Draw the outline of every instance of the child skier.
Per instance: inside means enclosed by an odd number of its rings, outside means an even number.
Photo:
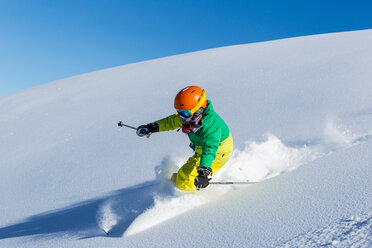
[[[228,127],[224,121],[214,110],[211,101],[206,99],[206,94],[204,90],[197,86],[189,86],[181,90],[175,97],[174,104],[177,113],[169,116],[165,118],[146,125],[142,125],[137,128],[137,135],[141,137],[157,132],[169,131],[182,128],[182,132],[186,133],[191,141],[190,146],[196,153],[179,169],[178,173],[174,173],[172,179],[178,189],[188,191],[204,188],[209,185],[210,175],[216,172],[224,166],[229,158],[233,148],[233,141]]]

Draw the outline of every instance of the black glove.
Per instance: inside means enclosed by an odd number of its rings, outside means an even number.
[[[146,125],[142,125],[138,127],[136,132],[138,136],[142,137],[146,135],[148,135],[152,133],[157,132],[159,131],[159,127],[157,123],[155,121],[154,123],[150,123]]]
[[[195,179],[194,184],[195,185],[197,190],[202,189],[200,188],[205,188],[209,185],[209,181],[212,179],[207,177],[212,173],[212,169],[207,167],[201,166],[200,165],[197,169],[198,175]]]

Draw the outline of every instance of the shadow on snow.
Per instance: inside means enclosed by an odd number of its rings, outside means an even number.
[[[160,182],[155,180],[131,187],[118,190],[109,195],[104,197],[86,201],[63,208],[29,217],[28,219],[16,224],[0,228],[0,239],[28,236],[35,236],[39,238],[54,236],[59,234],[75,236],[81,239],[96,237],[100,236],[111,237],[121,237],[134,220],[147,209],[154,205],[154,195],[164,192],[164,185]],[[110,203],[111,212],[118,217],[117,223],[111,228],[109,236],[106,235],[102,230],[99,222],[101,209],[106,203]]]

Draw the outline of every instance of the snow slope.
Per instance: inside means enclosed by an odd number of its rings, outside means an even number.
[[[317,247],[321,246],[346,247],[370,247],[372,243],[371,223],[372,205],[372,100],[372,30],[311,36],[213,49],[138,63],[95,72],[61,80],[0,98],[0,247],[164,247],[168,246],[177,247]],[[153,134],[149,139],[137,137],[133,130],[116,127],[119,120],[135,126],[157,120],[174,112],[172,105],[173,97],[182,87],[194,83],[204,87],[216,110],[227,122],[233,135],[235,147],[232,159],[212,180],[256,181],[261,183],[248,186],[211,186],[201,192],[184,194],[173,189],[162,177],[176,170],[192,154],[188,147],[187,137],[177,132]],[[110,232],[107,237],[102,228]]]

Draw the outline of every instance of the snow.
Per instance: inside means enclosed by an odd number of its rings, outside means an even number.
[[[294,238],[277,247],[319,247],[323,246],[346,247],[372,247],[372,242],[371,237],[372,221],[371,214],[367,214],[360,217],[352,217],[339,220],[336,222],[326,226],[311,231],[305,234]]]
[[[0,213],[0,247],[194,247],[371,247],[372,181],[372,30],[365,30],[303,37],[213,49],[127,65],[68,78],[6,96],[0,97]],[[153,121],[173,113],[172,100],[178,91],[188,84],[198,84],[204,88],[215,109],[228,124],[233,136],[235,148],[228,164],[212,177],[214,181],[249,181],[258,183],[251,185],[212,185],[200,192],[184,193],[175,189],[164,179],[179,168],[192,153],[183,134],[175,132],[153,134],[150,138],[138,138],[132,130],[115,126],[119,120],[135,126]]]

